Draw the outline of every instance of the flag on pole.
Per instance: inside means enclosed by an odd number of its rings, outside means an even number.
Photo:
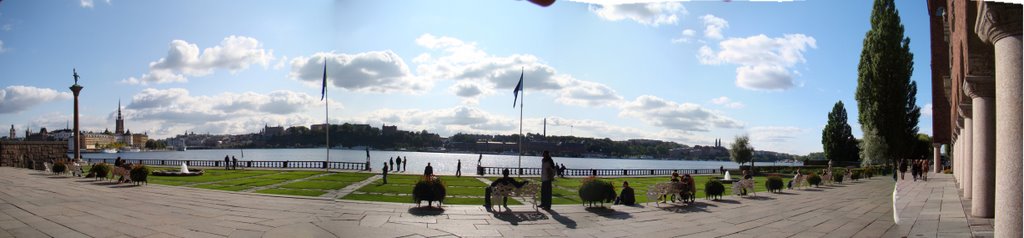
[[[523,72],[521,72],[521,76],[517,85],[514,90],[514,101],[513,106],[515,109],[515,104],[518,98],[519,92],[523,90]]]
[[[325,57],[324,64],[323,76],[322,85],[322,96],[321,100],[323,101],[325,99],[326,95],[327,80],[326,63],[326,59]]]

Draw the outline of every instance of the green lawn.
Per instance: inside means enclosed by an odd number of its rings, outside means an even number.
[[[582,182],[583,178],[559,178],[554,181],[552,204],[581,204],[578,194],[578,189]],[[637,203],[642,203],[647,202],[647,198],[646,193],[649,186],[663,182],[670,182],[670,177],[637,177],[633,178],[600,178],[609,181],[615,186],[616,193],[620,193],[622,188],[622,181],[628,181],[634,192]],[[704,185],[708,180],[715,176],[694,176],[694,180],[697,185],[697,198],[705,198],[704,189]],[[756,186],[755,184],[756,192],[767,192],[765,185],[766,177],[759,176],[755,178]],[[724,184],[726,188],[724,195],[727,196],[732,195],[732,184]],[[539,178],[529,178],[531,183],[540,183]],[[784,183],[788,183],[791,178],[783,178]]]
[[[327,192],[321,190],[317,190],[295,189],[280,189],[276,188],[274,189],[267,189],[255,191],[255,193],[274,194],[285,195],[308,196],[317,197]]]
[[[369,184],[360,188],[355,192],[344,197],[341,199],[410,203],[414,202],[411,197],[412,189],[419,180],[421,176],[417,175],[388,175],[388,184],[383,184],[383,180],[378,180],[377,182]],[[462,204],[483,205],[484,190],[488,185],[472,177],[441,176],[441,180],[445,183],[447,196],[445,199],[445,204]],[[511,205],[520,203],[510,199],[509,204]]]

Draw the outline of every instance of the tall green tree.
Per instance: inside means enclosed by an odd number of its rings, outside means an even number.
[[[753,166],[752,156],[754,149],[749,142],[749,137],[745,135],[741,136],[736,136],[734,143],[730,147],[729,152],[731,160],[741,165],[751,161],[751,166]]]
[[[858,150],[857,141],[852,134],[852,130],[849,124],[846,110],[842,101],[838,101],[834,106],[832,110],[828,115],[828,121],[825,127],[822,131],[822,142],[825,158],[831,160],[838,162],[854,162],[858,161]]]
[[[858,84],[855,97],[858,103],[859,120],[865,133],[863,148],[870,160],[882,160],[891,163],[899,159],[910,157],[917,142],[918,122],[921,110],[916,104],[917,85],[911,78],[913,67],[913,55],[909,50],[910,39],[904,36],[904,28],[893,0],[875,0],[871,16],[871,28],[865,35],[858,71]],[[871,158],[878,155],[885,158]]]

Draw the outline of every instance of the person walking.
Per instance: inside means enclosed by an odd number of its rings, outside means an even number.
[[[402,162],[403,162],[401,157],[397,157],[395,161],[396,162],[396,166],[395,171],[399,171],[398,170],[400,169],[397,169],[402,167]]]
[[[224,160],[225,170],[229,170],[230,168],[230,158],[227,154],[224,158]]]
[[[898,167],[900,174],[900,178],[901,180],[905,180],[905,174],[907,171],[908,164],[907,164],[906,160],[900,160],[899,163]]]
[[[393,158],[389,158],[389,168],[392,170],[394,170],[394,158],[392,157]]]
[[[231,157],[232,161],[232,169],[235,170],[237,169],[237,165],[238,161],[236,157],[233,156]]]
[[[911,166],[913,181],[915,181],[916,182],[921,172],[921,164],[919,160],[911,160],[913,161]]]
[[[457,165],[456,177],[461,177],[461,159],[459,159]]]
[[[548,150],[543,152],[541,177],[542,181],[541,192],[541,203],[540,207],[547,210],[551,210],[552,190],[552,184],[556,172],[554,163]]]
[[[405,162],[402,167],[402,171],[405,172],[406,170],[406,168],[408,164],[408,160],[407,156],[403,158],[404,163]]]
[[[382,176],[383,184],[387,184],[387,177],[389,170],[388,164],[386,163],[384,163],[382,169]]]

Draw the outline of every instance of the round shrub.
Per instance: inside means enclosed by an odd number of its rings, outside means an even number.
[[[145,166],[146,165],[137,164],[132,167],[130,171],[130,177],[133,182],[137,184],[145,182],[148,183],[147,178],[151,171],[149,167]]]
[[[413,198],[416,203],[420,203],[422,201],[434,202],[435,201],[439,202],[443,202],[446,195],[446,188],[444,182],[439,178],[426,178],[426,177],[419,180],[414,187],[413,194]]]
[[[100,163],[93,165],[90,169],[89,173],[94,175],[97,178],[106,178],[110,173],[112,169],[112,165],[111,165],[107,163]]]
[[[769,176],[765,184],[767,189],[771,192],[781,192],[782,189],[784,185],[783,180],[781,177],[775,176]]]
[[[583,202],[588,203],[601,202],[602,204],[605,202],[610,202],[614,200],[616,196],[614,185],[610,182],[598,179],[585,179],[582,183],[578,191],[580,197]]]
[[[705,184],[704,191],[706,195],[706,198],[709,198],[720,199],[724,193],[725,189],[724,185],[719,181],[717,180],[708,180]]]
[[[837,183],[842,183],[843,181],[844,173],[833,173],[833,181]]]
[[[61,160],[57,160],[53,165],[51,169],[52,172],[56,174],[60,174],[65,172],[67,169],[67,165],[66,167],[65,161]]]
[[[822,180],[822,178],[818,175],[814,173],[812,173],[806,177],[809,184],[817,187],[818,186],[819,186]]]
[[[861,176],[861,172],[857,170],[853,170],[851,173],[851,179],[855,181],[859,180]]]

